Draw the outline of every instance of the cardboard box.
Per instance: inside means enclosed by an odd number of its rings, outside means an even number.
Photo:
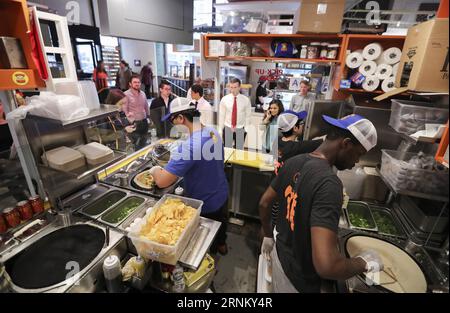
[[[341,31],[346,0],[302,0],[299,8],[295,15],[294,22],[294,33],[340,33]]]
[[[408,91],[436,93],[448,93],[449,89],[448,65],[449,59],[448,55],[449,31],[449,24],[448,17],[444,19],[434,19],[414,26],[409,29],[404,45],[396,77],[396,86],[397,88],[374,99],[377,100],[382,100],[394,95]]]

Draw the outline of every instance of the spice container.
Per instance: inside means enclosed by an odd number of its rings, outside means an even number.
[[[306,45],[301,45],[300,56],[301,59],[306,59],[308,54],[307,55],[308,49],[307,50],[308,46]]]
[[[20,219],[20,215],[18,211],[16,209],[11,207],[4,210],[4,217],[7,223],[10,228],[14,228],[20,225],[21,220]]]
[[[326,59],[327,57],[328,51],[328,47],[329,43],[325,42],[323,42],[322,41],[321,46],[319,57],[321,59]]]
[[[44,211],[44,204],[42,200],[39,195],[37,195],[33,197],[28,198],[33,211],[36,214],[40,213]]]
[[[19,213],[22,221],[26,221],[32,219],[33,215],[33,211],[31,205],[28,201],[19,201],[16,206]]]
[[[307,58],[310,59],[317,59],[319,55],[320,42],[314,42],[310,44],[307,49]]]
[[[8,226],[3,216],[4,215],[0,215],[0,234],[2,234],[6,232],[8,228]]]
[[[328,48],[327,57],[326,58],[330,60],[334,60],[336,59],[338,54],[339,44],[331,44],[327,46],[329,47]]]

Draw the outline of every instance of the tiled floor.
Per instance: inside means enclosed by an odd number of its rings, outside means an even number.
[[[220,257],[217,261],[217,267],[218,271],[214,281],[215,292],[220,293],[252,293],[256,292],[257,265],[260,247],[260,226],[259,222],[252,220],[246,220],[244,226],[240,226],[229,224],[227,241],[228,247],[228,255]]]

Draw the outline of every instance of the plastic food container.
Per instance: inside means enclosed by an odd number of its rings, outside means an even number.
[[[197,228],[199,224],[201,209],[203,205],[203,201],[172,195],[168,195],[166,194],[156,203],[152,210],[149,211],[140,222],[133,226],[128,234],[139,255],[145,258],[167,264],[171,265],[175,265],[178,261],[192,236]],[[140,232],[142,228],[146,223],[149,216],[163,204],[166,200],[172,198],[180,199],[187,205],[197,209],[197,213],[191,220],[181,234],[175,246],[161,244],[141,237]]]
[[[98,109],[100,108],[100,104],[96,88],[94,82],[90,81],[81,81],[77,82],[62,82],[55,84],[55,93],[61,95],[72,95],[81,97],[82,102],[85,106],[91,110]]]
[[[81,213],[82,213],[91,217],[96,218],[104,212],[113,206],[127,195],[125,192],[115,190],[110,192],[109,192],[104,196],[98,199],[86,207],[82,209]]]
[[[334,60],[337,59],[338,54],[339,44],[331,44],[329,45],[328,46],[327,56],[326,58],[330,60]]]
[[[353,201],[349,201],[346,209],[347,213],[347,217],[350,228],[376,232],[378,231],[378,229],[374,219],[370,207],[366,203],[362,202]]]
[[[442,196],[448,195],[449,179],[448,170],[425,169],[417,168],[412,164],[408,163],[411,158],[418,154],[412,153],[406,153],[402,154],[398,151],[386,150],[382,149],[382,153],[381,174],[390,184],[396,192],[407,191],[413,191],[415,192],[433,194]]]
[[[96,142],[94,142],[78,147],[77,150],[83,154],[86,158],[88,164],[92,165],[96,165],[104,163],[110,160],[114,157],[114,151],[109,148],[103,145]]]
[[[425,124],[444,124],[447,122],[449,114],[449,110],[444,108],[438,108],[430,107],[430,103],[392,99],[391,115],[389,125],[398,132],[410,135],[420,130],[425,130]]]
[[[43,154],[42,159],[43,163],[48,166],[55,169],[63,171],[71,171],[75,169],[79,168],[85,165],[86,161],[84,155],[78,151],[74,149],[63,146],[49,151]]]
[[[107,212],[103,214],[100,220],[106,223],[115,227],[121,223],[126,219],[142,205],[145,201],[145,199],[140,197],[134,196],[127,198],[116,206]]]
[[[319,53],[320,53],[319,49],[321,45],[319,42],[313,42],[308,46],[307,51],[307,58],[310,59],[316,59],[319,57]]]

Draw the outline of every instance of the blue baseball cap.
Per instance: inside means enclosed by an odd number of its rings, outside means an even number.
[[[285,110],[278,118],[278,128],[283,132],[287,132],[290,130],[297,124],[298,120],[304,120],[307,116],[307,112],[305,111],[297,112],[290,110]]]
[[[344,117],[340,119],[336,119],[329,116],[324,115],[322,116],[325,122],[333,126],[346,130],[350,131],[353,135],[361,144],[366,150],[366,151],[370,151],[377,143],[377,132],[375,127],[372,122],[365,118],[359,115],[353,114]]]

